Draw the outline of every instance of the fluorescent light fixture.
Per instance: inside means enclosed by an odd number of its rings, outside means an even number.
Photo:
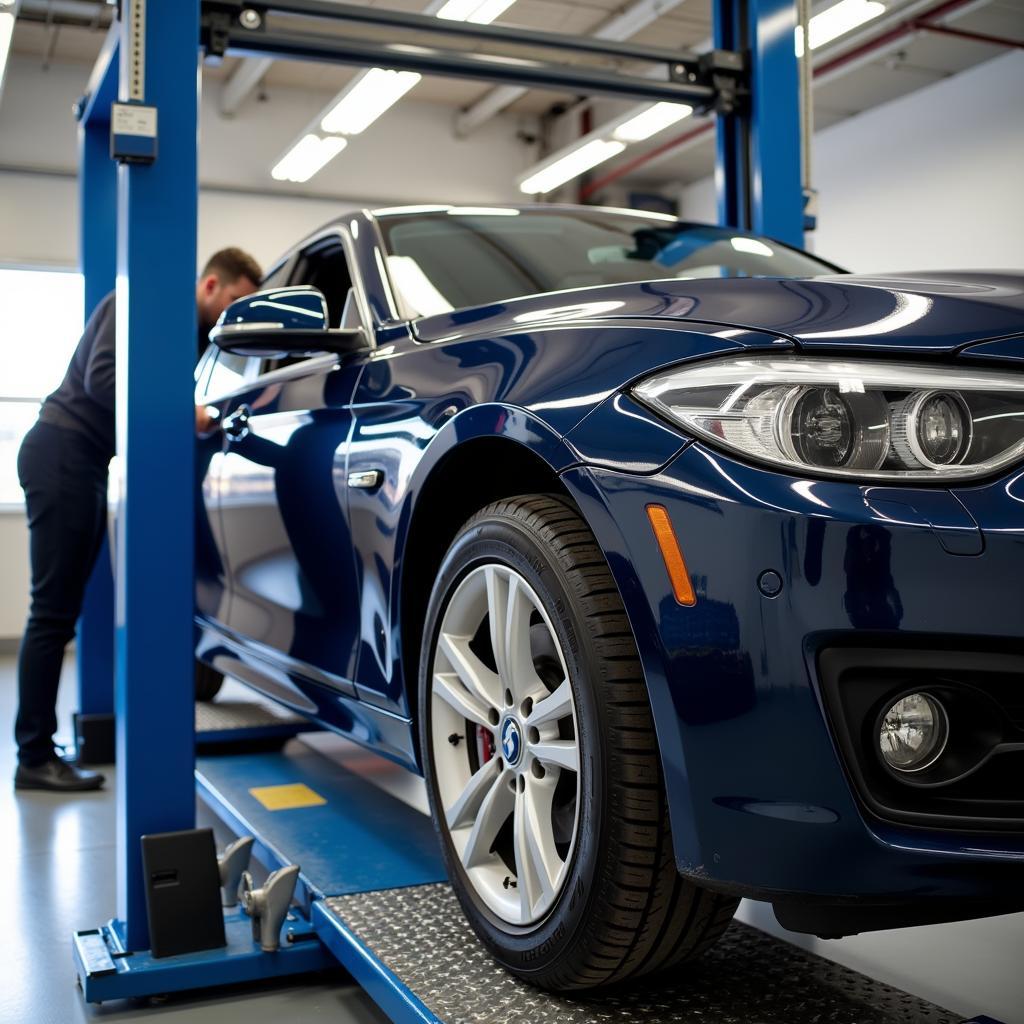
[[[650,106],[645,110],[617,126],[612,133],[614,138],[627,143],[644,140],[691,115],[694,109],[688,105],[669,102],[659,102]]]
[[[818,48],[884,13],[886,9],[885,5],[877,0],[842,0],[838,3],[809,19],[809,36],[810,50]],[[802,26],[796,28],[795,43],[797,56],[802,56],[804,52]]]
[[[576,149],[531,175],[520,183],[520,191],[528,195],[543,194],[549,192],[568,181],[582,174],[599,164],[621,153],[626,147],[625,142],[596,139]]]
[[[345,90],[339,101],[322,119],[321,128],[324,132],[345,135],[355,135],[361,133],[418,83],[422,77],[419,73],[372,68],[360,77],[351,88]]]
[[[7,63],[9,55],[15,22],[16,10],[14,3],[6,3],[0,2],[0,87],[2,87]]]
[[[490,24],[510,7],[516,0],[450,0],[437,12],[436,17],[446,20],[461,21],[479,24]]]
[[[387,269],[407,306],[411,307],[415,315],[426,316],[451,312],[453,307],[426,276],[418,263],[413,257],[390,255],[387,258]]]
[[[273,167],[271,174],[274,179],[301,183],[307,181],[335,156],[343,150],[347,144],[347,140],[337,136],[323,138],[311,133],[306,135],[288,151],[282,159]]]

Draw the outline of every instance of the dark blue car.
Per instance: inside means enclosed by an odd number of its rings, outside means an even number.
[[[422,208],[353,213],[310,237],[273,270],[261,291],[228,309],[197,372],[197,402],[217,408],[221,428],[199,443],[204,511],[198,528],[199,681],[210,691],[224,672],[424,776],[451,880],[475,931],[502,964],[542,987],[572,989],[630,980],[692,960],[724,931],[741,896],[770,901],[786,927],[831,936],[1024,909],[1024,278],[991,272],[860,278],[767,238],[643,213],[584,207]]]

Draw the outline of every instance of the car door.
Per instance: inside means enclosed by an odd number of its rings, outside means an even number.
[[[219,428],[196,438],[196,489],[197,513],[195,527],[195,576],[197,613],[200,617],[224,627],[229,622],[230,586],[226,545],[221,516],[221,496],[226,440]],[[195,403],[220,412],[230,407],[233,396],[259,373],[259,359],[225,352],[210,346],[197,366]]]
[[[222,411],[225,452],[220,481],[222,523],[231,594],[227,625],[233,634],[253,651],[304,677],[352,693],[358,619],[354,564],[347,506],[347,445],[352,419],[350,402],[364,357],[358,353],[347,355],[328,354],[263,363],[258,376],[236,393]],[[342,239],[334,232],[300,252],[288,283],[314,285],[326,294],[331,326],[339,326],[351,284]]]

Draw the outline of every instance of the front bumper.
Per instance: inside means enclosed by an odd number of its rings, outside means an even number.
[[[590,465],[565,474],[604,548],[627,606],[647,676],[663,762],[679,870],[705,884],[758,899],[897,904],[923,899],[977,905],[998,900],[1006,911],[1024,906],[1024,832],[1011,821],[999,830],[913,824],[880,818],[858,794],[826,714],[818,674],[818,652],[851,644],[918,649],[1024,652],[1024,473],[955,494],[803,480],[741,464],[694,442],[654,474],[643,475]],[[698,600],[693,608],[677,605],[644,511],[651,502],[666,507],[677,533]],[[779,574],[782,590],[768,598],[757,583],[766,570]],[[1017,692],[1024,707],[1024,672]]]

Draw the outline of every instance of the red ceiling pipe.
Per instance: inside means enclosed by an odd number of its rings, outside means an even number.
[[[928,22],[920,22],[917,27],[925,31],[983,43],[1012,48],[1024,49],[1024,40],[1018,40],[949,27],[942,25],[935,25]]]
[[[926,20],[946,15],[972,1],[970,0],[945,0],[923,15],[900,23],[885,32],[815,68],[813,74],[817,77],[853,61],[901,37],[920,30],[934,30],[945,31],[951,34],[977,36],[973,33],[968,33],[929,24]],[[622,164],[580,189],[579,195],[582,202],[600,190],[662,155],[713,129],[715,125],[712,121],[670,139],[656,147]],[[984,41],[999,42],[1004,45],[1017,47],[1022,44],[991,37]]]

